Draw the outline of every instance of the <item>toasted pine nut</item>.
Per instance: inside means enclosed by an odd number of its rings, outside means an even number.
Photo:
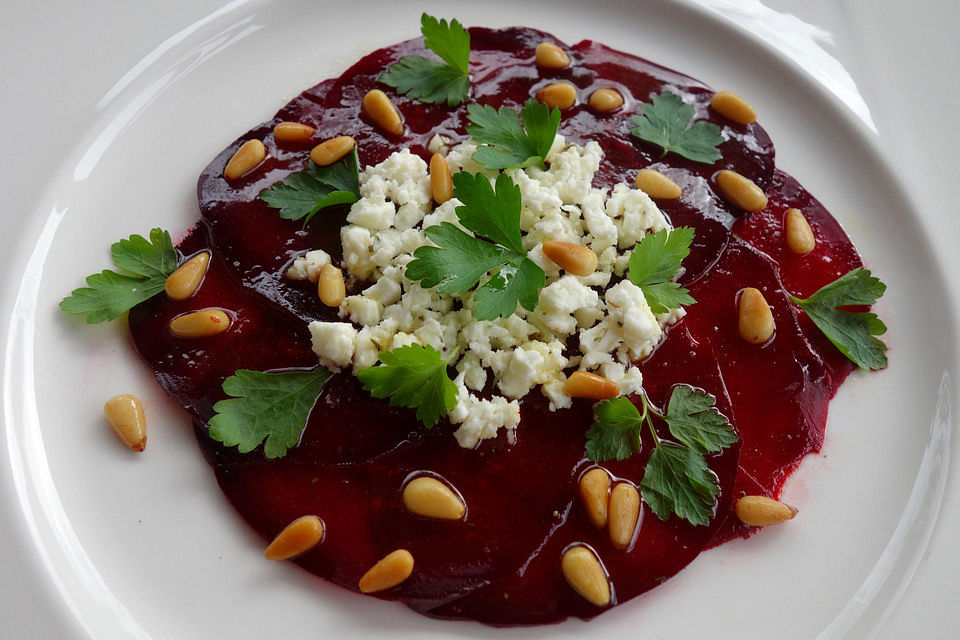
[[[588,601],[597,606],[605,606],[609,604],[611,599],[611,591],[609,581],[603,566],[593,551],[582,545],[576,545],[567,548],[563,553],[561,560],[561,568],[564,578],[573,589]]]
[[[623,549],[627,548],[633,540],[639,519],[640,507],[640,495],[637,489],[631,482],[619,482],[611,489],[609,511],[609,529],[610,539],[615,548]]]
[[[407,579],[412,573],[414,566],[414,559],[411,553],[404,549],[399,549],[392,552],[383,558],[364,574],[359,581],[358,586],[362,593],[369,593],[386,590],[398,585]]]
[[[223,174],[225,178],[232,180],[238,179],[250,171],[262,162],[266,155],[266,149],[264,145],[260,140],[253,139],[247,141],[237,149],[226,165]]]
[[[711,99],[711,108],[721,115],[740,124],[747,125],[756,121],[756,112],[746,101],[737,94],[727,91],[719,91]]]
[[[775,329],[775,322],[770,307],[761,292],[757,288],[747,287],[741,293],[738,305],[738,330],[741,337],[752,344],[761,344],[770,339]]]
[[[330,307],[339,307],[345,296],[345,284],[342,271],[331,264],[327,262],[320,270],[317,282],[318,286],[318,295],[323,304]]]
[[[595,252],[587,247],[564,241],[547,241],[542,243],[542,251],[545,256],[566,271],[577,276],[588,276],[596,270],[598,263],[598,257]]]
[[[310,153],[310,157],[313,162],[320,166],[328,166],[340,160],[354,148],[356,143],[353,137],[347,136],[339,136],[323,142],[313,148]]]
[[[733,171],[723,170],[716,175],[716,181],[724,195],[738,207],[750,213],[764,209],[768,203],[768,199],[764,192],[751,180]]]
[[[174,335],[181,338],[200,338],[214,336],[227,330],[231,324],[230,318],[224,311],[214,308],[208,308],[181,315],[170,321],[169,328]]]
[[[452,198],[453,192],[452,177],[446,161],[442,155],[438,153],[434,153],[430,161],[430,177],[433,199],[438,205],[442,204]]]
[[[593,525],[599,528],[606,526],[608,521],[608,508],[610,497],[611,478],[607,471],[599,467],[595,467],[581,476],[579,483],[579,489],[580,497],[589,518]]]
[[[408,510],[417,515],[444,520],[459,520],[465,515],[466,509],[462,499],[449,487],[438,479],[428,476],[419,476],[408,482],[403,488],[402,497],[404,504]]]
[[[307,552],[318,544],[322,540],[324,533],[324,524],[317,516],[309,515],[298,518],[284,528],[265,549],[264,555],[267,560],[280,561],[292,558]]]
[[[612,111],[620,107],[624,102],[622,95],[616,90],[608,88],[602,88],[593,92],[589,98],[589,104],[592,109],[599,112],[607,112]]]
[[[569,108],[574,105],[577,96],[576,89],[570,82],[559,82],[547,85],[541,88],[536,95],[537,99],[552,108],[558,108],[562,110]]]
[[[367,92],[363,100],[363,109],[373,121],[375,125],[387,133],[398,136],[403,134],[404,127],[398,111],[386,94],[377,88]]]
[[[539,67],[546,69],[560,69],[570,65],[570,57],[558,46],[549,42],[542,42],[537,46],[535,51],[536,63]]]
[[[749,526],[765,526],[778,524],[794,518],[798,511],[795,507],[763,496],[745,496],[737,501],[735,508],[738,519],[743,523]]]
[[[808,222],[801,212],[795,208],[791,208],[786,211],[785,222],[785,232],[787,245],[791,251],[799,255],[807,254],[815,248],[816,242],[813,232]]]
[[[612,398],[618,396],[620,392],[618,383],[596,374],[584,371],[575,371],[569,376],[564,385],[563,392],[567,395],[573,397],[594,399],[598,400]]]
[[[682,188],[665,175],[653,169],[643,169],[636,175],[635,182],[636,188],[640,189],[653,199],[678,199],[682,194]]]
[[[315,128],[296,122],[282,122],[275,125],[273,132],[275,140],[279,142],[296,143],[304,143],[309,141],[315,132]]]
[[[127,447],[138,452],[143,452],[146,441],[146,423],[144,411],[142,404],[138,398],[131,394],[122,394],[109,399],[104,406],[104,414],[116,434]]]
[[[202,282],[207,271],[210,259],[210,253],[205,251],[196,255],[178,267],[165,281],[165,291],[169,298],[179,301],[184,300],[193,295]]]

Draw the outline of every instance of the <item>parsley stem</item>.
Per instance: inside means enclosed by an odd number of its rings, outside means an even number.
[[[664,418],[663,414],[658,412],[649,401],[645,393],[641,390],[640,395],[643,405],[643,412],[640,419],[647,424],[655,444],[655,448],[660,446],[660,440],[653,425],[652,417],[656,416],[662,419]]]

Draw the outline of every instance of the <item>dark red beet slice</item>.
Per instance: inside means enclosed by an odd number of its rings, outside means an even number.
[[[603,611],[576,594],[565,582],[560,571],[560,557],[566,546],[583,542],[595,550],[608,571],[615,593],[615,602],[623,602],[658,585],[678,572],[696,557],[717,532],[730,508],[731,488],[737,473],[738,445],[709,458],[710,467],[717,474],[721,490],[715,516],[708,526],[694,527],[676,518],[662,521],[643,503],[636,544],[626,550],[618,550],[610,543],[607,529],[597,530],[589,521],[579,501],[573,499],[565,506],[563,523],[523,569],[449,604],[425,612],[436,617],[476,619],[489,624],[508,625],[555,622],[569,616],[591,618]],[[670,337],[644,363],[646,388],[652,401],[664,405],[673,386],[682,383],[709,390],[717,396],[717,408],[733,422],[737,420],[724,390],[724,379],[718,367],[713,344],[707,338],[693,337],[684,326],[672,328]],[[627,460],[603,463],[615,477],[640,484],[645,466],[653,446],[648,434],[644,432],[641,453]],[[568,489],[569,495],[576,495],[579,473],[593,465],[584,460]],[[669,435],[661,431],[660,436],[669,439]]]
[[[568,49],[574,64],[565,70],[545,72],[533,65],[534,46],[553,37],[532,29],[473,29],[471,101],[516,108],[545,84],[562,78],[579,87],[581,104],[565,111],[560,132],[572,141],[598,140],[606,154],[595,186],[631,182],[638,169],[652,165],[684,187],[682,198],[658,203],[674,224],[695,226],[698,234],[683,278],[699,302],[642,366],[650,398],[661,404],[674,383],[691,383],[713,393],[742,436],[742,444],[710,459],[722,488],[716,516],[707,527],[693,527],[675,518],[662,523],[644,507],[639,540],[630,552],[618,551],[588,523],[575,497],[577,478],[587,464],[583,457],[584,432],[591,422],[590,403],[578,400],[572,409],[552,414],[536,392],[523,401],[516,443],[501,437],[471,452],[458,447],[447,424],[426,432],[409,412],[370,398],[349,373],[333,377],[323,392],[299,444],[283,460],[265,460],[258,451],[244,456],[207,438],[204,423],[223,394],[219,385],[238,368],[262,370],[316,365],[305,326],[308,319],[334,320],[337,314],[319,303],[312,283],[289,282],[281,274],[295,255],[321,247],[338,259],[346,206],[321,212],[307,228],[281,218],[256,198],[262,190],[307,165],[309,145],[277,145],[271,136],[274,123],[290,119],[317,127],[316,142],[339,134],[356,137],[362,164],[374,164],[404,146],[425,157],[427,141],[439,131],[457,142],[465,137],[465,109],[419,104],[391,93],[408,126],[404,137],[386,137],[362,118],[359,102],[387,65],[405,55],[425,53],[422,40],[408,41],[370,54],[344,73],[301,94],[274,116],[220,153],[204,171],[197,186],[203,222],[179,247],[186,255],[212,247],[214,258],[203,286],[191,300],[175,303],[160,296],[137,307],[129,315],[134,344],[166,390],[196,417],[198,438],[227,497],[259,534],[268,539],[290,521],[308,512],[322,516],[328,528],[323,544],[296,561],[314,573],[353,590],[365,569],[398,546],[413,551],[417,570],[405,584],[379,596],[403,600],[416,609],[438,617],[470,618],[493,624],[529,624],[596,615],[600,611],[573,593],[559,575],[559,554],[572,541],[594,546],[610,572],[618,602],[624,602],[678,572],[705,547],[750,532],[729,515],[732,501],[745,493],[775,494],[803,456],[821,446],[828,402],[852,367],[786,299],[786,292],[805,295],[861,263],[853,247],[831,216],[790,177],[774,169],[774,148],[761,126],[731,123],[708,108],[710,90],[698,81],[588,40]],[[712,166],[690,162],[630,137],[628,120],[649,97],[666,89],[682,95],[698,115],[723,127],[722,159]],[[464,494],[469,510],[465,523],[433,522],[409,515],[400,503],[400,487],[409,474],[424,470],[441,474]],[[779,329],[776,338],[763,348],[743,343],[736,334],[735,295],[743,286],[759,286],[773,306]],[[165,329],[171,317],[204,306],[221,306],[237,318],[229,332],[201,343],[176,339]],[[746,217],[715,193],[711,176],[728,167],[756,181],[770,196],[769,208]],[[804,210],[820,242],[808,257],[790,255],[781,236],[783,210],[793,205]],[[267,144],[268,159],[250,174],[228,185],[221,169],[240,143],[256,136]],[[622,110],[597,115],[585,106],[587,96],[599,87],[614,87],[627,99]],[[643,452],[631,460],[603,465],[619,476],[639,483],[651,444],[645,440]]]

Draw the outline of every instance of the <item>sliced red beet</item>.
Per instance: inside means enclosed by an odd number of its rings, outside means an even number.
[[[335,320],[337,312],[320,304],[313,283],[289,281],[282,273],[295,256],[319,247],[340,260],[339,232],[348,207],[325,209],[306,227],[284,219],[257,198],[262,190],[307,166],[310,144],[277,144],[271,133],[276,122],[297,121],[317,128],[314,143],[341,134],[357,139],[361,165],[376,164],[403,147],[428,158],[427,143],[438,132],[457,142],[465,138],[466,109],[416,103],[389,91],[408,127],[403,137],[386,136],[364,120],[359,103],[386,67],[404,55],[427,53],[420,38],[371,53],[344,73],[301,94],[270,120],[244,135],[218,155],[199,177],[198,193],[203,221],[179,247],[185,255],[212,248],[211,268],[199,292],[180,303],[159,296],[130,311],[134,344],[167,392],[195,416],[199,440],[227,497],[258,533],[268,540],[294,518],[310,513],[323,517],[328,531],[322,544],[296,561],[306,569],[352,590],[372,563],[397,548],[409,548],[417,561],[413,576],[401,586],[380,594],[433,616],[475,619],[492,624],[535,624],[601,612],[574,593],[560,576],[559,558],[566,545],[579,541],[595,548],[609,571],[619,604],[676,574],[705,547],[750,532],[731,516],[730,504],[743,493],[775,495],[802,457],[821,446],[828,402],[852,367],[786,298],[787,292],[805,296],[861,262],[836,220],[790,177],[774,169],[774,147],[760,125],[736,125],[708,108],[711,91],[699,81],[587,40],[567,49],[574,63],[561,71],[542,71],[533,63],[536,44],[554,37],[528,28],[471,30],[471,101],[518,108],[544,84],[564,79],[579,87],[578,105],[564,112],[560,132],[573,142],[598,141],[606,154],[594,186],[631,183],[639,168],[660,169],[684,188],[681,199],[657,203],[674,224],[694,226],[697,234],[683,277],[698,302],[641,367],[650,399],[662,405],[674,383],[693,384],[713,394],[743,441],[709,461],[722,486],[715,517],[703,528],[673,518],[662,522],[644,506],[638,541],[630,551],[617,551],[587,520],[576,497],[577,478],[585,468],[584,435],[592,420],[591,403],[579,399],[572,409],[552,413],[537,391],[524,399],[515,442],[504,434],[472,451],[459,448],[448,423],[426,431],[410,411],[370,398],[348,371],[332,378],[324,389],[298,445],[280,460],[266,460],[259,451],[242,455],[207,438],[205,424],[222,394],[221,382],[239,368],[262,370],[315,366],[306,325],[310,319]],[[629,136],[629,120],[650,97],[667,89],[681,95],[698,116],[723,128],[722,159],[712,165],[691,162]],[[469,510],[464,522],[437,522],[411,515],[402,506],[399,492],[408,475],[423,471],[440,474],[462,493]],[[773,306],[779,331],[769,345],[743,343],[736,334],[736,293],[745,286],[759,287]],[[208,305],[231,311],[235,322],[227,333],[201,342],[176,339],[166,329],[171,317]],[[771,198],[767,210],[747,216],[716,194],[711,176],[728,167],[754,180]],[[782,216],[787,207],[802,208],[819,240],[814,252],[802,258],[789,253],[782,236]],[[239,144],[254,137],[265,141],[268,158],[246,177],[228,183],[221,170]],[[615,87],[626,99],[621,110],[596,115],[585,104],[590,93],[600,87]],[[603,464],[615,475],[639,484],[652,443],[645,437],[641,453],[630,460]]]

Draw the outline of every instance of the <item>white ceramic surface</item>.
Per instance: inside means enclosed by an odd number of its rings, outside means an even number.
[[[122,42],[119,50],[139,52],[97,97],[96,110],[55,146],[58,160],[42,170],[44,189],[21,203],[37,228],[18,226],[16,273],[26,274],[14,293],[4,377],[4,415],[11,476],[3,479],[17,494],[3,515],[27,525],[7,548],[30,558],[20,571],[0,578],[4,593],[35,587],[41,597],[2,618],[12,636],[124,638],[279,637],[305,629],[333,637],[500,637],[573,637],[588,631],[600,637],[660,637],[767,638],[773,628],[784,638],[889,637],[883,626],[900,596],[944,585],[943,575],[907,588],[930,540],[956,520],[931,528],[940,508],[950,447],[949,394],[956,392],[956,327],[950,295],[930,296],[951,289],[943,274],[951,262],[933,232],[939,216],[905,197],[879,122],[850,72],[826,46],[826,32],[754,2],[593,2],[588,15],[578,3],[501,2],[458,8],[456,15],[467,24],[538,26],[570,42],[591,37],[749,96],[778,147],[778,165],[792,173],[833,211],[890,290],[877,309],[890,326],[891,368],[877,375],[854,374],[833,404],[824,455],[809,458],[786,488],[786,497],[801,507],[802,517],[787,526],[706,553],[673,581],[593,622],[502,632],[470,624],[432,622],[395,605],[356,597],[295,569],[263,562],[258,541],[227,506],[200,455],[184,413],[166,399],[134,356],[121,325],[87,327],[62,315],[55,303],[86,274],[106,266],[108,245],[119,237],[157,225],[183,231],[197,218],[193,191],[197,174],[215,152],[304,88],[339,72],[366,51],[416,34],[418,11],[449,14],[448,5],[352,3],[347,8],[312,2],[243,2],[181,14],[185,22],[154,35],[167,38],[153,48]],[[139,458],[118,446],[99,418],[103,398],[127,390],[143,397],[152,425],[147,453]],[[919,605],[927,637],[945,638],[956,612]],[[10,165],[8,175],[39,173]],[[45,623],[67,631],[38,632]]]

